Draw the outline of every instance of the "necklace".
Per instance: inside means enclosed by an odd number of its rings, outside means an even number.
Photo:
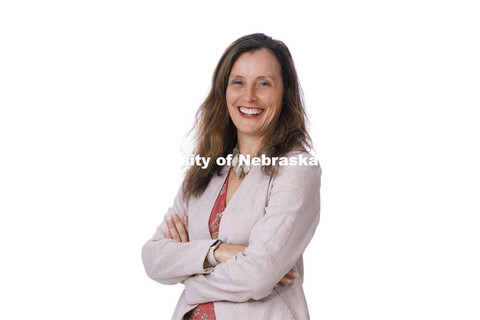
[[[245,177],[246,174],[250,171],[252,167],[251,160],[256,157],[258,157],[258,152],[254,154],[250,160],[251,161],[240,161],[240,152],[237,145],[233,150],[232,165],[233,170],[236,176],[241,180]]]

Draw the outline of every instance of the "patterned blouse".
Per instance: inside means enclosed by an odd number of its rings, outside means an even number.
[[[213,208],[209,220],[209,224],[210,234],[212,239],[218,239],[219,228],[221,219],[224,211],[226,207],[226,197],[228,182],[229,174],[228,174],[219,194],[217,198]],[[200,304],[196,308],[189,312],[184,316],[184,320],[216,320],[213,301],[208,303]]]

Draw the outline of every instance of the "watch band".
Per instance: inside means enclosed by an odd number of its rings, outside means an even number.
[[[214,267],[218,265],[219,263],[215,258],[214,253],[215,249],[223,243],[221,240],[218,240],[212,244],[209,249],[207,256],[207,260],[210,265]]]

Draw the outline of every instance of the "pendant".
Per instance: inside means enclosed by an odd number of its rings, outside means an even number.
[[[235,174],[241,181],[247,173],[248,174],[251,171],[252,165],[251,163],[249,164],[244,163],[240,164],[239,154],[240,154],[238,147],[239,146],[236,146],[233,151],[232,163],[232,167]],[[255,153],[252,158],[254,157],[258,157],[258,153]]]

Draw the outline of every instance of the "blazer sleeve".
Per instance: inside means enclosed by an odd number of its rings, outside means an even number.
[[[151,240],[147,241],[142,250],[142,259],[147,275],[154,280],[163,284],[175,284],[180,282],[193,275],[205,273],[212,271],[203,269],[204,261],[210,247],[215,240],[195,240],[185,243],[179,242],[175,240],[165,238],[165,233],[168,229],[167,224],[167,220],[171,218],[175,212],[182,218],[188,213],[188,204],[183,199],[181,188],[178,191],[173,204],[168,210],[164,217],[163,221],[157,229]]]
[[[209,274],[192,276],[185,281],[185,297],[188,304],[198,304],[213,301],[220,301],[243,302],[251,299],[259,300],[271,294],[274,286],[296,263],[303,253],[314,234],[320,218],[320,187],[321,169],[319,165],[314,166],[284,166],[280,168],[278,174],[272,181],[268,203],[265,209],[265,215],[253,226],[249,239],[249,245],[246,250],[225,262],[220,264]]]

